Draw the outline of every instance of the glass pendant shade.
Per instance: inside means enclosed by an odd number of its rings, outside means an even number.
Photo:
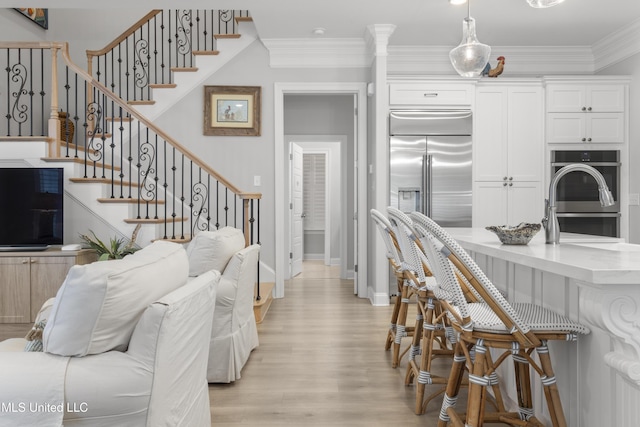
[[[461,43],[455,48],[451,50],[449,54],[452,65],[459,75],[466,77],[479,77],[489,60],[491,52],[490,46],[479,42],[476,35],[475,24],[475,19],[468,17],[463,20],[463,37]]]
[[[554,6],[563,2],[565,0],[527,0],[528,4],[532,7],[537,8],[546,8]]]

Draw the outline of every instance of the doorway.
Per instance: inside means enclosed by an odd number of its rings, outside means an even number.
[[[289,142],[290,149],[289,162],[290,238],[289,246],[290,250],[289,277],[294,277],[302,271],[303,260],[320,260],[327,266],[338,266],[339,278],[347,279],[354,276],[348,270],[349,263],[346,224],[346,220],[349,215],[349,195],[346,186],[342,185],[347,164],[344,164],[342,153],[347,151],[347,143],[348,139],[346,135],[286,135],[285,139]]]
[[[353,127],[350,131],[351,139],[347,153],[352,156],[347,161],[342,148],[344,176],[351,176],[349,194],[347,198],[351,197],[352,211],[342,215],[341,223],[349,233],[341,233],[341,238],[346,239],[348,248],[346,256],[352,257],[350,263],[353,269],[354,289],[358,296],[364,298],[368,296],[366,283],[367,207],[367,178],[366,110],[367,100],[365,83],[276,83],[274,88],[275,142],[275,204],[276,234],[275,251],[276,265],[275,276],[276,286],[274,296],[278,298],[284,297],[284,283],[289,271],[289,216],[287,212],[290,208],[288,197],[288,146],[287,134],[299,134],[308,132],[285,132],[285,96],[294,95],[313,96],[318,100],[324,96],[341,95],[348,95],[351,107],[348,113]],[[341,116],[332,110],[323,110],[323,114],[331,116],[331,120]],[[294,123],[306,124],[305,120],[298,120]],[[325,132],[310,132],[316,134]]]

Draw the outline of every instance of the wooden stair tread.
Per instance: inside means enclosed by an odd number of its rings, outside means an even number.
[[[253,21],[252,17],[246,16],[242,16],[240,17],[235,17],[235,19],[237,23],[244,22],[251,22]]]
[[[147,201],[142,199],[134,198],[121,198],[99,198],[96,200],[100,203],[126,203],[135,204],[139,202],[141,204],[163,204],[166,202],[163,200],[157,200]]]
[[[108,117],[105,119],[106,121],[115,122],[120,122],[118,121],[127,122],[132,122],[133,120],[133,118],[129,116],[125,117]]]
[[[160,224],[178,222],[183,222],[188,221],[188,217],[177,217],[173,218],[128,218],[124,220],[125,223],[130,224]]]
[[[155,100],[130,100],[126,102],[129,105],[153,105],[155,104]]]
[[[85,164],[85,160],[83,158],[69,157],[44,157],[40,160],[47,162],[68,162],[80,164]],[[100,162],[96,162],[95,168],[98,170],[102,168],[112,170],[121,170],[120,166],[115,166],[107,164],[104,165]],[[88,167],[93,168],[93,161],[87,160]]]
[[[159,241],[167,241],[177,243],[187,243],[191,241],[191,235],[185,235],[185,237],[183,238],[175,237],[177,238],[165,238],[167,239],[161,238],[157,239],[153,239],[152,242]]]
[[[259,300],[255,299],[257,295],[257,285],[254,291],[254,314],[257,324],[262,323],[270,306],[273,301],[273,296],[272,292],[276,284],[272,282],[267,283],[260,283],[260,291],[261,299]]]
[[[121,186],[126,187],[138,187],[139,184],[128,181],[122,181],[117,180],[113,181],[109,178],[96,177],[96,178],[91,177],[83,178],[85,177],[76,178],[78,177],[73,177],[68,180],[75,183],[97,183],[109,185],[113,184],[114,186],[119,187]]]
[[[159,84],[155,83],[157,84],[149,84],[149,87],[152,89],[157,89],[172,88],[176,88],[177,86],[177,84],[173,83]]]
[[[216,39],[237,39],[241,37],[241,34],[215,34],[214,37]]]
[[[220,52],[218,50],[215,50],[211,51],[193,51],[192,54],[197,56],[199,55],[203,56],[212,55],[219,55]]]
[[[199,68],[195,67],[172,67],[170,70],[173,72],[197,72]]]

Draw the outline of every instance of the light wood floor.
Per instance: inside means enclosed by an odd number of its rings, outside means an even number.
[[[335,279],[335,274],[316,265],[285,284],[285,299],[275,299],[262,324],[258,325],[260,345],[252,354],[242,373],[242,379],[228,385],[210,385],[212,425],[221,427],[290,426],[436,426],[441,398],[434,399],[425,415],[418,416],[413,413],[415,398],[413,386],[404,386],[406,355],[398,369],[392,369],[390,363],[391,353],[384,351],[384,342],[393,307],[373,307],[368,300],[353,296],[353,282]]]
[[[392,369],[390,363],[391,353],[384,351],[384,342],[390,318],[392,307],[373,307],[368,300],[354,297],[352,280],[338,280],[339,271],[336,267],[326,268],[316,262],[305,263],[303,274],[285,284],[285,298],[273,301],[263,323],[258,325],[260,346],[253,351],[242,372],[242,378],[233,383],[209,385],[213,426],[222,427],[330,426],[334,427],[417,426],[436,426],[441,398],[434,399],[425,415],[417,416],[413,412],[415,398],[413,386],[404,386],[406,355],[398,369]],[[31,324],[18,325],[0,325],[0,339],[24,336]],[[441,364],[433,371],[446,376],[446,366]],[[427,386],[427,393],[434,391],[436,386]],[[458,404],[462,409],[464,404],[461,399]]]

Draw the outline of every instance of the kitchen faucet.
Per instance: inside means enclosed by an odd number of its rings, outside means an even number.
[[[546,244],[559,244],[560,232],[556,209],[557,211],[556,198],[557,184],[562,177],[568,173],[575,171],[582,171],[588,173],[595,178],[598,184],[599,198],[602,207],[612,206],[615,202],[612,194],[608,187],[604,178],[600,172],[591,166],[585,164],[573,163],[563,167],[556,172],[551,181],[549,188],[549,195],[545,202],[545,217],[541,220],[542,224],[545,229]]]

